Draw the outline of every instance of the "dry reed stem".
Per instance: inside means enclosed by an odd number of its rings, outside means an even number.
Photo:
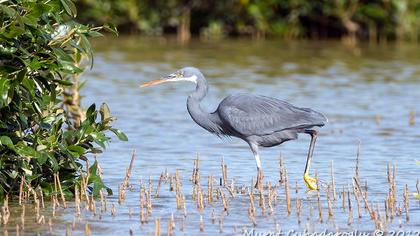
[[[203,232],[204,230],[204,226],[203,219],[202,215],[200,215],[199,222],[199,226],[200,232]]]
[[[317,202],[319,215],[319,219],[321,223],[323,223],[323,219],[322,206],[320,199],[320,192],[318,189],[317,194]],[[315,174],[316,183],[317,185],[315,186],[319,186],[319,181],[317,171]]]
[[[358,140],[358,143],[356,155],[356,161],[355,174],[356,178],[359,178],[359,164],[360,150],[361,142],[362,141]]]
[[[416,112],[415,110],[411,110],[409,114],[409,124],[410,126],[414,126],[416,122]]]
[[[44,215],[42,215],[38,218],[37,223],[40,224],[45,224],[45,219]]]
[[[281,154],[280,155],[280,159],[279,163],[280,167],[279,176],[280,174],[280,179],[279,181],[280,185],[284,184],[284,171],[283,162],[283,158]]]
[[[396,198],[397,194],[396,181],[396,165],[394,162],[393,169],[393,178],[392,176],[393,184],[393,193],[392,191],[393,197],[392,195],[393,199],[393,206],[395,210],[396,206]]]
[[[222,235],[223,231],[223,215],[221,212],[219,219],[219,231]]]
[[[180,231],[183,232],[185,227],[185,217],[181,217]]]
[[[120,204],[125,201],[125,194],[126,190],[129,185],[129,179],[131,175],[132,167],[133,169],[134,162],[136,155],[136,151],[134,150],[132,154],[129,166],[126,170],[126,173],[124,178],[123,183],[120,184],[119,189],[119,194],[118,203]]]
[[[211,216],[212,220],[212,224],[215,224],[216,220],[216,215],[214,207],[212,210],[212,215],[211,213],[212,218]]]
[[[235,187],[234,185],[235,181],[236,180],[232,179],[231,184],[226,186],[225,188],[226,188],[232,197],[235,197]]]
[[[146,204],[147,214],[149,217],[152,213],[152,205],[151,188],[151,182],[149,182],[149,188],[147,192],[146,193]]]
[[[72,224],[72,230],[73,232],[76,228],[76,219],[74,216]]]
[[[358,192],[354,182],[352,183],[353,189],[353,194],[356,201],[358,214],[358,218],[362,218],[360,203],[359,198],[359,192]]]
[[[222,158],[221,166],[222,170],[223,186],[226,186],[227,184],[227,178],[228,180],[227,171],[227,166],[224,161],[224,158]]]
[[[327,184],[327,197],[328,211],[329,219],[332,219],[334,214],[333,215],[333,210],[331,201],[330,192],[330,186],[331,185]]]
[[[385,214],[385,220],[387,223],[390,217],[389,216],[389,196],[388,193],[384,202]]]
[[[390,214],[390,218],[393,219],[394,215],[394,208],[395,210],[393,199],[393,191],[394,193],[393,184],[393,177],[391,173],[390,164],[388,161],[387,166],[387,178],[389,190],[388,189],[387,202],[388,200],[387,207],[388,209]]]
[[[209,204],[213,204],[213,176],[209,176],[208,179],[208,190],[207,188],[208,202]]]
[[[170,177],[170,186],[169,191],[172,192],[174,191],[174,177],[172,174]]]
[[[52,220],[50,217],[48,220],[49,233],[52,234]]]
[[[176,193],[181,193],[181,185],[182,187],[180,180],[179,174],[179,170],[176,170]]]
[[[298,199],[297,197],[296,200],[296,212],[298,223],[299,225],[301,222],[301,212],[303,201]]]
[[[383,226],[381,218],[380,210],[378,205],[376,205],[376,212],[375,227],[378,230],[382,230],[383,228]]]
[[[159,236],[161,235],[161,231],[160,218],[156,218],[154,222],[155,222],[155,236]]]
[[[268,199],[267,204],[269,209],[269,213],[271,216],[274,211],[272,202],[273,194],[271,190],[269,190],[268,193]],[[271,187],[270,185],[269,189]]]
[[[371,219],[375,219],[375,212],[370,208],[367,198],[367,192],[363,193],[360,186],[359,180],[356,178],[354,178],[355,183],[358,190],[364,201],[365,205],[365,207],[368,211],[370,215]]]
[[[265,209],[265,200],[264,191],[261,183],[258,189],[259,193],[259,205],[264,215]]]
[[[285,182],[285,192],[286,198],[287,210],[289,216],[291,213],[291,208],[290,191],[288,179],[288,174],[286,169],[284,170]]]
[[[68,236],[70,236],[70,228],[68,224],[66,224],[66,231],[65,235]]]
[[[163,172],[162,172],[159,179],[156,189],[155,194],[155,198],[158,198],[159,196],[160,187],[163,180],[163,176],[164,176]]]
[[[419,204],[420,206],[420,183],[419,179],[417,179],[416,183],[417,197],[418,195]]]
[[[262,190],[263,186],[263,173],[261,169],[258,169],[257,178],[257,183],[256,181],[257,185],[257,186],[258,191],[261,187]]]
[[[197,186],[198,184],[197,190],[198,188],[197,193],[198,191],[197,196],[197,207],[200,213],[201,213],[204,207],[204,201],[203,197],[202,190],[201,186],[198,183]]]
[[[273,197],[272,195],[273,199],[274,206],[277,206],[278,193],[277,192],[277,186],[275,185],[273,189]]]
[[[86,158],[86,175],[84,181],[83,191],[85,195],[85,199],[87,202],[87,207],[90,203],[90,200],[88,196],[89,196],[88,193],[88,182],[90,177],[90,173],[89,169],[90,167],[89,162]],[[83,181],[83,178],[82,179]]]
[[[24,177],[22,174],[21,179],[19,190],[19,205],[22,205],[22,201],[23,187],[24,181]]]
[[[253,222],[254,226],[256,225],[255,216],[256,218],[256,210],[254,202],[254,197],[253,193],[252,188],[251,189],[248,194],[249,194],[250,204],[249,208],[248,209],[248,215],[252,222]]]
[[[85,225],[85,234],[86,236],[90,236],[91,234],[90,226],[87,222]]]
[[[352,224],[353,220],[353,214],[352,203],[350,195],[350,191],[348,189],[347,193],[348,205],[348,217],[347,224],[350,225]]]
[[[179,172],[177,169],[176,174],[176,198],[177,208],[179,211],[182,207],[183,200],[185,202],[183,193],[181,191],[181,185],[179,176]]]
[[[182,197],[183,205],[183,211],[184,217],[187,217],[187,208],[186,203],[185,196]]]
[[[219,186],[217,190],[218,191],[222,200],[222,206],[223,204],[224,211],[228,212],[229,208],[227,201],[225,197],[225,195]]]
[[[67,205],[64,194],[62,190],[61,183],[59,176],[59,172],[58,172],[54,175],[56,175],[56,177],[60,193],[62,202],[65,209],[66,207],[67,209]]]
[[[114,218],[116,214],[116,208],[115,204],[112,204],[111,214]]]
[[[335,203],[335,202],[337,198],[335,183],[334,170],[334,163],[332,159],[331,161],[331,172],[330,170],[331,174],[332,186],[332,191],[334,203]]]
[[[128,169],[127,168],[125,178],[123,183],[124,183],[123,187],[127,187],[129,183],[129,179],[131,175],[132,167],[133,169],[134,162],[136,155],[136,151],[134,150],[132,154],[132,155]]]
[[[175,227],[174,222],[174,217],[172,212],[171,217],[168,221],[168,225],[167,234],[168,236],[172,236],[173,235],[173,231]]]
[[[21,226],[23,231],[25,228],[25,217],[26,209],[25,205],[22,205],[21,221]]]
[[[91,197],[91,203],[90,210],[93,214],[93,216],[96,216],[97,213],[96,208],[96,201],[93,195]]]
[[[342,194],[342,208],[345,213],[346,207],[346,193],[343,185],[342,189],[343,187]]]
[[[103,192],[103,190],[100,190],[99,194],[100,193],[101,210],[101,214],[102,213],[106,212],[107,208],[106,210],[105,198]]]
[[[53,198],[57,198],[58,188],[57,177],[56,173],[53,174],[54,184],[54,194],[52,196]],[[55,202],[53,203],[57,203],[57,206],[59,206],[59,204],[58,200]]]
[[[2,217],[1,217],[2,219],[2,223],[3,225],[7,225],[10,217],[10,212],[8,204],[8,200],[9,198],[7,194],[3,201],[3,205],[1,209],[2,215],[1,213]]]
[[[75,192],[75,203],[76,215],[79,217],[81,215],[80,202],[79,189],[76,185]]]
[[[146,199],[145,194],[145,189],[142,187],[141,186],[140,193],[140,223],[143,224],[146,222],[145,213],[144,213],[146,202],[145,197]]]
[[[44,199],[43,192],[41,188],[39,188],[39,191],[41,200],[41,204],[42,208],[45,208]]]
[[[409,195],[408,190],[408,186],[406,183],[404,190],[403,196],[404,202],[405,213],[406,217],[405,220],[406,218],[406,223],[410,222],[409,221],[409,202],[408,193]]]

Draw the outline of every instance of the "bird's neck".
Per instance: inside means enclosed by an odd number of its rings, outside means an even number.
[[[208,112],[201,107],[200,103],[207,94],[208,88],[206,79],[201,75],[197,80],[196,90],[188,97],[187,102],[187,108],[189,113],[194,121],[203,128],[209,131],[216,134],[220,133],[220,127],[218,124],[218,117],[216,117],[212,114]]]

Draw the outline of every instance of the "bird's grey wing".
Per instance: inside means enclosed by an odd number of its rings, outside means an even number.
[[[326,117],[320,113],[308,108],[298,108],[284,101],[270,97],[246,94],[242,94],[240,95],[230,96],[224,99],[220,104],[217,111],[221,120],[230,126],[230,128],[239,133],[246,136],[255,135],[265,135],[288,129],[305,129],[317,126],[323,126],[327,121]]]

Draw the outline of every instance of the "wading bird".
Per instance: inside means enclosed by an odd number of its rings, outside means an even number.
[[[200,126],[210,132],[220,137],[225,136],[230,136],[237,137],[248,143],[253,153],[256,162],[258,174],[256,187],[261,184],[262,175],[262,171],[259,153],[259,147],[270,147],[278,145],[286,141],[297,139],[299,133],[305,133],[310,135],[311,139],[304,172],[304,180],[308,188],[315,190],[317,189],[316,179],[309,176],[309,170],[317,135],[316,127],[323,127],[328,120],[323,114],[308,108],[302,108],[296,107],[287,102],[266,96],[246,94],[231,95],[222,100],[215,112],[210,113],[204,110],[200,105],[200,103],[206,95],[208,91],[207,81],[201,72],[197,68],[191,67],[185,67],[158,80],[148,82],[141,85],[141,87],[145,87],[167,82],[171,82],[188,81],[196,84],[196,90],[187,98],[187,109],[193,120]]]

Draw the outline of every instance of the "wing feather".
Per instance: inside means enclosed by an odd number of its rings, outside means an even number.
[[[326,117],[320,113],[308,108],[298,108],[284,101],[269,97],[257,95],[243,94],[226,97],[220,104],[217,110],[218,113],[223,122],[229,125],[231,129],[240,134],[245,136],[256,135],[264,135],[271,134],[278,131],[289,129],[304,129],[316,126],[323,126],[327,121]]]

